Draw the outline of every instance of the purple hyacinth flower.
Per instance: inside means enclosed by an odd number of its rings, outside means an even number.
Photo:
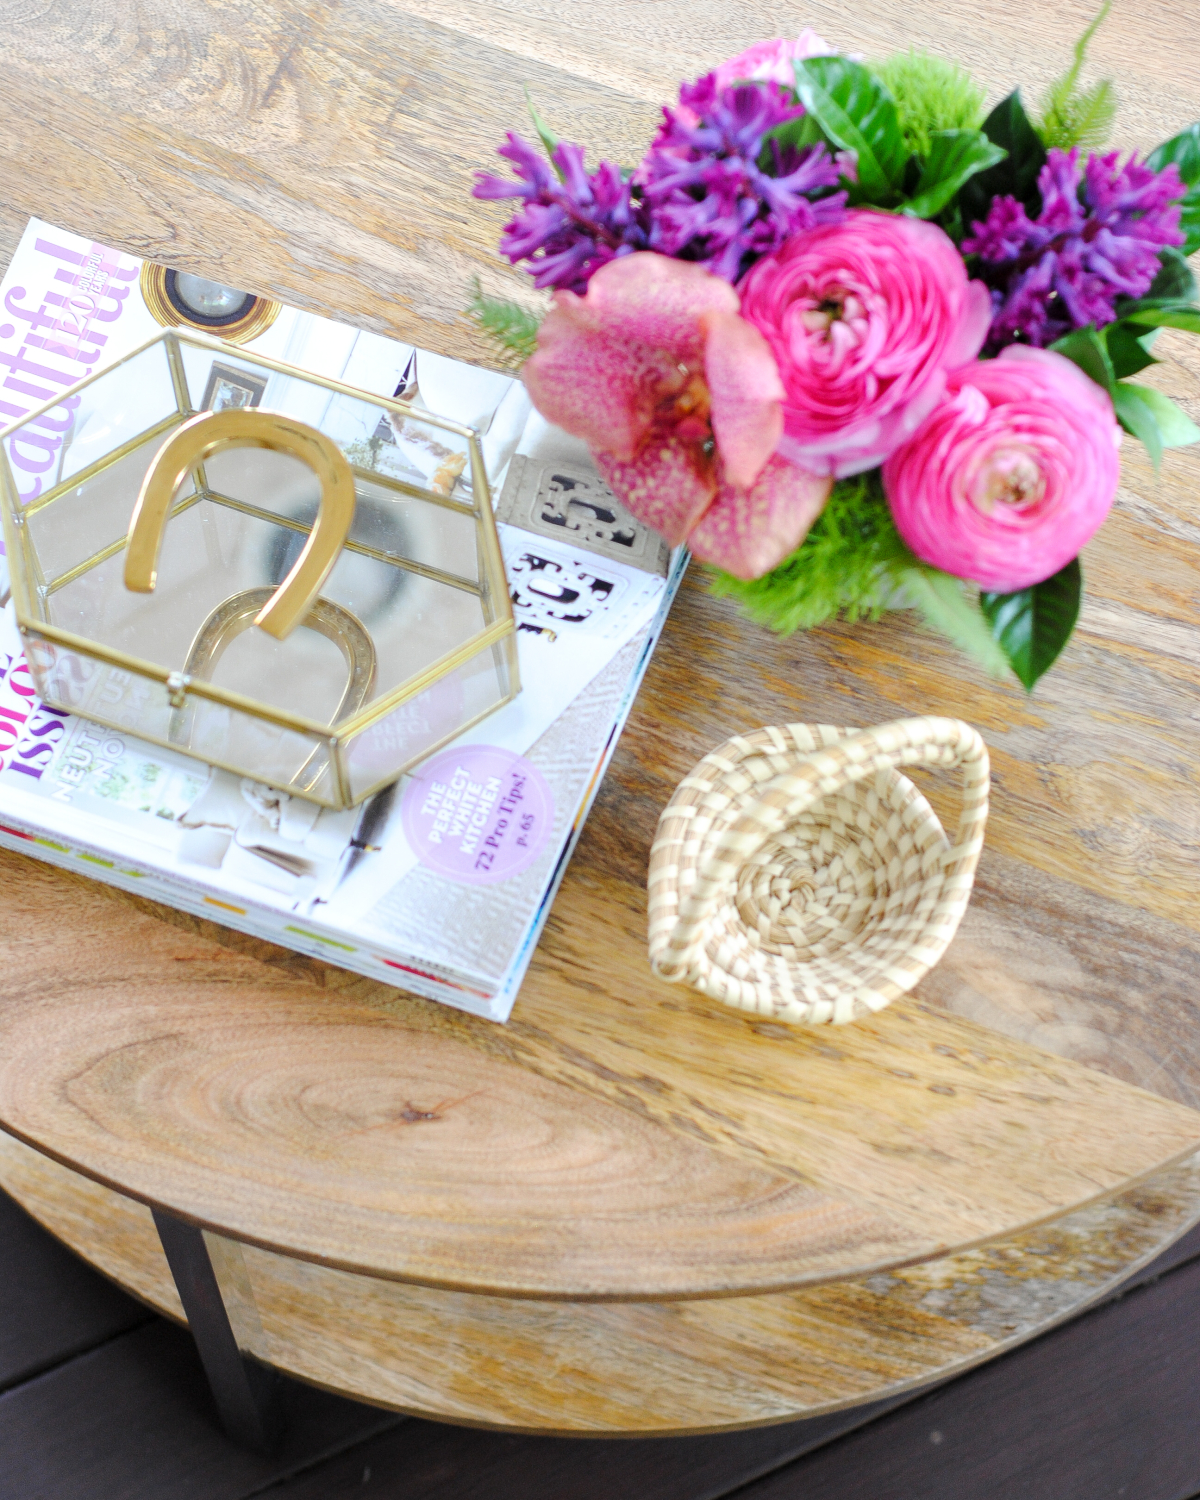
[[[562,174],[562,181],[541,153],[511,131],[498,153],[514,164],[516,180],[478,172],[473,196],[483,199],[523,198],[524,206],[504,229],[499,248],[513,264],[525,260],[538,288],[564,288],[583,293],[592,274],[608,261],[649,245],[646,211],[634,198],[618,167],[603,161],[595,173],[588,175],[581,146],[559,142],[551,158]]]
[[[1132,157],[1121,168],[1117,153],[1091,154],[1081,168],[1078,147],[1068,152],[1052,149],[1037,181],[1043,206],[1034,220],[1012,196],[995,197],[986,220],[972,224],[973,234],[963,241],[963,254],[980,256],[982,277],[992,290],[994,314],[986,350],[992,353],[1015,341],[1045,347],[1073,329],[1093,324],[1099,328],[1115,319],[1117,298],[1144,296],[1159,271],[1161,248],[1185,243],[1179,225],[1184,186],[1174,163],[1157,173]]]
[[[650,210],[650,247],[662,253],[698,263],[734,284],[758,258],[777,248],[791,234],[844,218],[846,193],[830,193],[847,167],[832,159],[823,143],[798,150],[767,139],[772,130],[805,113],[788,90],[773,82],[745,83],[718,88],[714,74],[681,88],[678,108],[664,108],[664,124],[634,177]]]

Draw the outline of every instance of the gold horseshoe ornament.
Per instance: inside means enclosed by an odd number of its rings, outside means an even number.
[[[169,328],[9,425],[0,458],[0,511],[16,616],[37,694],[47,705],[337,811],[357,806],[511,700],[521,691],[515,622],[480,433],[463,421],[285,363],[185,327]],[[62,427],[52,410],[65,402],[92,416],[90,446],[56,475],[52,466],[33,508],[22,503],[4,454],[39,422]],[[342,441],[340,428],[305,414],[328,409],[348,424],[346,437],[403,425],[404,441],[388,460]]]
[[[192,730],[186,707],[186,688],[192,679],[209,680],[227,646],[252,625],[275,591],[270,586],[250,588],[234,595],[215,608],[205,620],[190,647],[182,672],[167,681],[172,707],[167,740],[189,750]],[[357,712],[368,701],[376,683],[377,655],[369,633],[353,613],[332,601],[318,598],[302,623],[336,644],[344,656],[348,674],[345,690],[331,721],[336,725]],[[316,748],[287,782],[287,787],[310,792],[321,771],[306,784],[298,786],[320,753]]]
[[[375,684],[377,668],[376,652],[370,636],[356,616],[342,606],[325,599],[317,599],[302,624],[323,635],[339,647],[346,662],[348,674],[347,684],[331,722],[336,724],[357,712],[369,699]],[[181,686],[191,679],[209,680],[228,644],[254,624],[275,591],[270,587],[255,587],[231,596],[210,613],[192,642],[180,676]],[[180,742],[174,715],[170,739]]]
[[[168,515],[178,490],[196,467],[214,454],[230,448],[252,447],[278,451],[299,459],[314,471],[321,483],[321,499],[315,523],[295,564],[251,622],[281,641],[308,616],[347,539],[354,516],[356,499],[353,471],[341,451],[324,433],[281,414],[262,410],[231,409],[199,414],[184,422],[160,448],[144,478],[129,524],[124,575],[125,588],[137,592],[153,592]]]

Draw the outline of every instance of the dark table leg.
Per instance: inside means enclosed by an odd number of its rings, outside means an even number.
[[[272,1452],[279,1436],[278,1378],[274,1372],[241,1356],[201,1230],[158,1208],[153,1209],[154,1221],[227,1436],[242,1446],[267,1454]]]

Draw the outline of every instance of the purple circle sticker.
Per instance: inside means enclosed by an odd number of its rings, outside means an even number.
[[[553,828],[554,799],[542,773],[527,759],[503,748],[476,745],[442,752],[417,768],[405,789],[400,810],[407,841],[424,865],[457,881],[476,886],[507,880],[528,868],[545,847]]]

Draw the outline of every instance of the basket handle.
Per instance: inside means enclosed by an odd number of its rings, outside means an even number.
[[[316,473],[321,485],[321,498],[316,520],[307,540],[291,570],[252,622],[280,641],[305,619],[342,550],[353,520],[356,498],[353,472],[341,451],[326,435],[283,414],[259,410],[229,409],[196,415],[176,429],[158,451],[145,476],[130,519],[124,575],[127,590],[150,593],[156,587],[158,562],[168,517],[176,493],[191,472],[209,456],[229,448],[253,447],[282,452],[302,460]]]
[[[988,808],[989,760],[986,746],[976,730],[961,720],[932,717],[901,720],[847,734],[843,739],[809,752],[797,766],[774,777],[734,822],[719,835],[697,869],[695,882],[680,905],[679,924],[692,932],[705,922],[743,865],[757,853],[765,843],[816,802],[850,782],[909,765],[963,768],[962,809],[954,843],[943,857],[948,879],[971,879],[981,850]]]

